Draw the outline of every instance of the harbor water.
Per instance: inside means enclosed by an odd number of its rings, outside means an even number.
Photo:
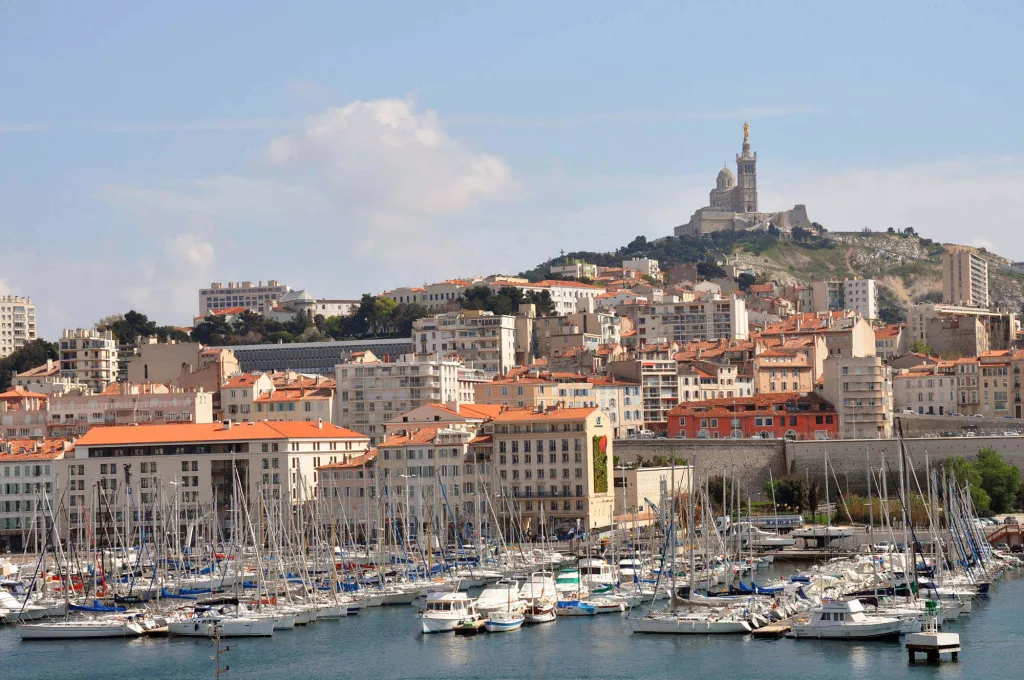
[[[518,631],[467,638],[451,634],[421,635],[413,607],[372,608],[341,621],[326,621],[292,631],[278,631],[270,639],[235,639],[222,641],[231,648],[221,662],[230,665],[229,679],[378,678],[399,679],[546,678],[550,679],[601,678],[773,679],[920,678],[1020,678],[1020,647],[1022,640],[1024,579],[1010,575],[994,584],[991,597],[975,599],[975,612],[950,627],[961,635],[963,650],[958,663],[910,666],[902,642],[853,643],[824,641],[755,640],[747,636],[647,636],[630,634],[625,615],[562,618],[554,623],[522,628]],[[22,642],[13,627],[0,627],[0,677],[4,680],[98,679],[111,680],[147,680],[213,678],[212,640],[179,638],[53,642]]]

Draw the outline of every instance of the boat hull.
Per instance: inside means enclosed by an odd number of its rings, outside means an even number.
[[[714,634],[747,634],[752,631],[752,627],[747,621],[719,621],[679,617],[651,617],[630,619],[631,632],[647,634],[670,634],[691,635]]]
[[[143,631],[139,626],[132,624],[114,623],[107,625],[88,625],[56,623],[48,624],[26,624],[18,627],[22,640],[90,639],[135,637],[141,635]]]
[[[226,619],[218,622],[214,621],[196,621],[187,619],[169,623],[168,630],[169,635],[192,637],[211,637],[215,631],[215,627],[219,625],[221,637],[269,637],[273,635],[275,621],[271,619]]]

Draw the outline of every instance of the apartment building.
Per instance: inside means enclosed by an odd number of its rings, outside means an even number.
[[[893,377],[893,388],[894,408],[897,414],[909,410],[916,414],[947,415],[958,412],[956,365],[953,361],[941,361],[935,364],[923,364]]]
[[[598,406],[611,425],[614,439],[620,439],[634,435],[645,429],[644,420],[643,401],[639,382],[626,381],[615,377],[593,376],[589,378]]]
[[[988,274],[988,263],[972,249],[961,247],[950,247],[941,257],[943,281],[943,300],[945,304],[986,308],[990,305]]]
[[[59,342],[60,375],[87,386],[97,392],[101,392],[109,385],[118,381],[118,351],[116,341],[111,330],[101,331],[90,329],[65,329]]]
[[[766,350],[758,354],[754,360],[754,391],[758,394],[768,393],[813,392],[815,377],[812,348],[779,347]]]
[[[228,421],[205,424],[151,425],[93,428],[76,442],[74,450],[57,463],[58,492],[67,491],[67,502],[58,524],[63,537],[77,542],[90,540],[89,527],[106,526],[111,531],[94,534],[102,545],[110,535],[127,535],[140,525],[174,523],[186,547],[197,519],[213,520],[220,535],[230,540],[235,530],[229,511],[236,499],[242,508],[258,498],[290,507],[318,497],[318,467],[350,458],[368,450],[367,437],[325,422],[254,422],[238,424]],[[128,511],[126,489],[130,489],[135,509]]]
[[[840,419],[839,436],[844,439],[891,439],[893,432],[893,400],[891,368],[879,357],[872,356],[860,357],[837,356],[828,357],[824,362],[823,385],[820,394],[835,407]]]
[[[878,305],[876,280],[870,279],[845,279],[843,280],[829,280],[812,282],[810,287],[811,291],[811,307],[809,311],[817,313],[846,310],[855,312],[860,316],[866,319],[873,320],[878,318]]]
[[[962,415],[976,415],[981,413],[981,398],[980,365],[977,358],[962,358],[955,361],[956,388],[957,394],[957,408],[954,410]]]
[[[63,439],[12,439],[0,442],[0,552],[20,552],[24,550],[40,551],[46,544],[49,525],[48,521],[58,483],[57,462],[63,458],[71,447],[71,442]]]
[[[1014,404],[1012,400],[1014,385],[1019,379],[1013,372],[1013,354],[1006,350],[984,352],[978,357],[981,401],[980,410],[981,414],[987,417],[1000,418],[1013,417],[1015,411]]]
[[[578,259],[567,260],[567,261],[560,265],[552,265],[550,269],[550,274],[575,279],[588,278],[592,280],[598,276],[598,269],[597,265],[588,263]]]
[[[260,314],[268,314],[282,296],[291,291],[290,287],[275,280],[268,280],[265,285],[263,281],[254,284],[250,281],[235,282],[229,281],[226,285],[219,282],[212,282],[209,288],[200,289],[198,295],[198,315],[202,318],[215,311],[232,308],[242,308]]]
[[[47,432],[49,436],[70,438],[83,435],[94,427],[141,424],[212,423],[214,394],[201,390],[193,390],[152,383],[114,383],[99,393],[77,392],[54,396],[48,402]]]
[[[398,415],[430,403],[458,402],[463,390],[458,383],[462,362],[445,360],[423,355],[404,355],[396,361],[384,362],[368,351],[355,353],[351,362],[336,365],[337,408],[335,417],[338,424],[367,435],[374,446],[383,441],[386,424]]]
[[[587,530],[611,526],[614,512],[613,462],[613,439],[610,423],[597,407],[571,409],[508,409],[481,427],[479,445],[487,447],[485,452],[492,464],[495,488],[510,503],[518,518],[518,522],[526,534],[554,536],[578,529]],[[499,509],[499,518],[508,525],[509,519],[507,511]]]
[[[459,357],[467,368],[481,370],[487,375],[503,375],[516,364],[516,325],[514,315],[494,315],[491,311],[467,310],[436,315],[416,320],[413,324],[412,336],[417,353],[443,358]]]
[[[251,420],[293,421],[311,422],[320,419],[330,422],[334,420],[335,402],[335,381],[321,376],[306,376],[290,372],[263,374],[240,374],[231,377],[220,389],[220,401],[226,418],[243,422]]]
[[[421,305],[434,312],[458,309],[460,300],[464,297],[465,290],[480,280],[453,279],[427,285],[423,287],[404,287],[384,292],[382,295],[400,304],[416,304]]]
[[[674,438],[707,439],[746,439],[754,437],[766,439],[817,440],[838,438],[840,417],[832,405],[814,393],[807,394],[793,392],[764,394],[737,399],[718,399],[682,404],[671,410],[668,416],[668,436]]]
[[[635,271],[643,276],[647,276],[657,280],[661,277],[661,272],[658,260],[644,257],[642,258],[635,258],[623,261],[622,265],[623,269]]]
[[[749,331],[749,322],[744,300],[736,296],[723,297],[715,295],[705,295],[690,302],[680,303],[652,303],[645,320],[641,320],[637,328],[643,342],[688,342],[694,340],[747,339]]]
[[[370,449],[366,453],[323,465],[318,468],[320,496],[328,502],[332,527],[336,535],[351,535],[358,541],[366,542],[378,539],[378,531],[385,522],[381,515],[377,498],[378,487],[376,476],[377,449]]]
[[[898,325],[891,325],[875,329],[875,354],[887,360],[901,355],[905,353],[907,348],[907,333],[905,333],[905,326],[897,324]]]
[[[474,497],[474,485],[484,480],[485,468],[477,466],[472,456],[468,456],[470,443],[477,434],[472,431],[439,427],[424,427],[395,432],[377,446],[376,470],[381,488],[379,492],[391,506],[389,511],[407,520],[409,534],[405,539],[414,539],[426,532],[432,515],[438,516],[437,508],[446,503],[463,510],[463,496]],[[432,529],[434,535],[441,534],[441,527],[434,522]],[[462,520],[474,522],[471,514]],[[454,539],[454,535],[449,529],[450,538]]]
[[[648,351],[639,358],[610,362],[608,368],[609,375],[640,384],[643,416],[645,420],[645,426],[650,429],[664,431],[667,426],[667,413],[680,402],[679,376],[676,361],[672,356],[675,351],[667,348],[661,351]]]
[[[38,338],[36,326],[36,307],[29,297],[2,295],[0,299],[0,359],[4,358]]]

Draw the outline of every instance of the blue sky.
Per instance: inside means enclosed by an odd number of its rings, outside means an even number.
[[[134,306],[162,323],[187,323],[196,311],[196,289],[210,281],[275,278],[319,296],[345,297],[454,276],[520,271],[563,250],[613,248],[642,234],[663,236],[704,203],[719,168],[737,153],[746,119],[759,157],[760,206],[774,210],[805,202],[812,218],[833,230],[911,226],[938,240],[986,245],[1009,257],[1024,258],[1018,226],[1024,213],[1021,108],[1024,63],[1015,50],[1024,21],[1020,3],[473,3],[199,2],[155,3],[6,2],[0,8],[0,290],[33,295],[46,336]]]

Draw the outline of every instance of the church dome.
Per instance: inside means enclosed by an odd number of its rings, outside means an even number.
[[[720,189],[727,188],[731,188],[735,186],[735,178],[733,173],[726,167],[724,167],[718,174],[716,182],[716,186]]]

